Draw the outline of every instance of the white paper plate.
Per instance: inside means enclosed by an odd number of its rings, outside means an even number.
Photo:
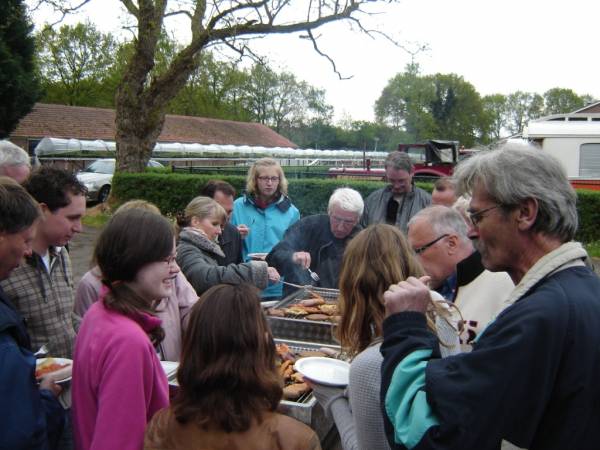
[[[43,375],[53,374],[54,382],[58,384],[67,382],[71,380],[72,372],[72,366],[73,362],[71,359],[63,358],[41,358],[36,361],[36,367],[40,366],[43,363],[49,359],[52,359],[54,363],[62,365],[67,365],[67,367],[62,368],[52,372],[47,372],[49,373]]]
[[[349,381],[349,377],[350,363],[336,359],[324,357],[307,357],[298,360],[293,367],[309,380],[325,385],[342,387],[348,385]]]

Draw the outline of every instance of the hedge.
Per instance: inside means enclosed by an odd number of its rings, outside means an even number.
[[[118,205],[130,199],[144,199],[155,203],[164,214],[171,215],[183,209],[191,199],[198,195],[202,187],[211,179],[215,179],[215,175],[194,175],[171,173],[146,172],[141,174],[115,174],[113,181],[111,201]],[[345,186],[355,189],[365,198],[373,191],[383,186],[385,182],[348,179],[299,179],[289,178],[289,196],[300,211],[302,216],[326,212],[328,200],[335,188]],[[600,240],[600,191],[578,190],[578,208],[580,224],[576,239],[586,243]],[[240,194],[245,188],[245,176],[226,176],[222,175],[217,178],[231,183]],[[430,192],[433,187],[431,183],[417,183],[418,186]]]

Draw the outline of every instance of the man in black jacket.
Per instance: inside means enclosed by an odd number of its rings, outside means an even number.
[[[15,449],[43,450],[55,448],[64,424],[64,412],[56,397],[61,388],[52,381],[51,376],[43,378],[39,385],[34,377],[36,358],[31,352],[30,341],[23,319],[0,288],[0,418],[0,449]],[[0,280],[5,279],[20,263],[24,256],[32,253],[31,247],[40,211],[35,200],[21,187],[5,179],[0,181]]]
[[[304,285],[310,284],[327,288],[338,288],[339,270],[345,247],[352,237],[362,228],[359,224],[364,205],[361,195],[355,190],[348,188],[339,188],[334,191],[329,200],[328,213],[309,216],[302,219],[287,230],[281,242],[275,246],[266,258],[268,265],[276,268],[287,281],[295,284]],[[312,280],[307,268],[317,273],[319,277],[318,281]],[[286,288],[284,295],[290,290]]]

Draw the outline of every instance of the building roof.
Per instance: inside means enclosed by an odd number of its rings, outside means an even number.
[[[12,138],[20,137],[34,139],[49,137],[71,139],[99,140],[115,141],[115,110],[100,108],[37,103],[29,114],[22,118],[17,127],[11,134]],[[167,115],[158,142],[169,142],[241,145],[271,147],[297,147],[294,143],[262,124],[176,115]]]
[[[596,101],[591,103],[590,103],[583,107],[575,111],[573,111],[573,114],[588,113],[600,113],[600,101]]]

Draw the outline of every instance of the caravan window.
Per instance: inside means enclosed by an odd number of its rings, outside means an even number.
[[[600,178],[600,143],[589,143],[580,145],[580,158],[579,177],[589,177]]]

